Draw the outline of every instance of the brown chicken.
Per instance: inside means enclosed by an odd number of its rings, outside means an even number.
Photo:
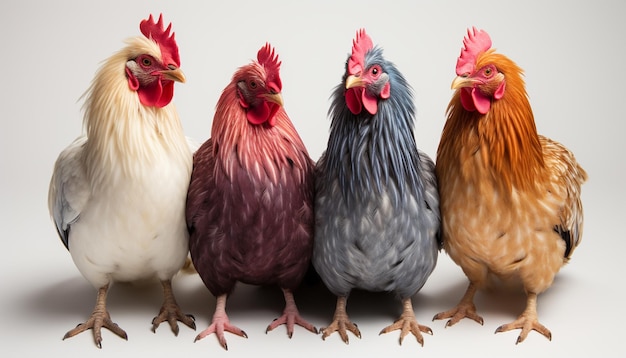
[[[522,77],[522,71],[513,61],[491,49],[491,40],[486,32],[474,28],[468,31],[456,68],[457,76],[451,85],[455,92],[447,110],[447,118],[437,153],[436,170],[439,181],[444,248],[454,262],[462,268],[471,283],[456,308],[435,315],[434,319],[449,319],[446,326],[451,326],[467,316],[482,325],[483,319],[477,314],[473,299],[476,291],[498,281],[521,283],[527,296],[526,310],[515,320],[497,328],[496,333],[517,329],[522,329],[516,343],[521,343],[532,329],[551,339],[551,332],[537,320],[537,295],[549,288],[561,267],[568,262],[582,235],[583,215],[580,193],[581,187],[587,176],[570,151],[559,143],[537,134],[533,115]]]

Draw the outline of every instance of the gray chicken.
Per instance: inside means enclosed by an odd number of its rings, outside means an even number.
[[[385,60],[380,47],[375,47],[363,29],[356,36],[342,82],[334,91],[329,112],[331,123],[328,145],[317,164],[315,215],[316,219],[313,265],[328,289],[338,297],[333,323],[322,330],[324,339],[334,332],[338,332],[344,342],[348,343],[347,329],[360,338],[360,330],[349,320],[346,310],[347,297],[353,289],[394,292],[402,302],[403,312],[395,323],[383,329],[381,334],[401,329],[400,343],[410,331],[423,346],[422,332],[432,334],[431,329],[417,323],[410,298],[420,290],[434,269],[441,244],[439,237],[440,224],[439,201],[433,161],[416,147],[413,130],[415,114],[411,88],[394,64]]]

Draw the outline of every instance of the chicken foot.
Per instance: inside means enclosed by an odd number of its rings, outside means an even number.
[[[180,321],[189,327],[195,330],[196,329],[195,322],[195,318],[193,315],[183,314],[173,294],[171,282],[170,280],[163,280],[161,282],[164,294],[164,302],[159,313],[152,321],[152,331],[155,332],[159,325],[164,321],[168,321],[173,333],[177,336],[179,332],[178,321]]]
[[[117,324],[112,321],[106,307],[106,301],[109,285],[107,284],[99,289],[97,295],[96,304],[90,318],[85,322],[78,325],[73,329],[67,332],[63,338],[63,340],[72,337],[89,329],[93,329],[93,336],[97,347],[102,348],[102,341],[101,328],[103,327],[108,329],[117,335],[126,340],[128,339],[126,332],[120,328]]]
[[[433,321],[443,319],[449,318],[445,326],[447,327],[454,325],[464,318],[469,318],[482,325],[484,324],[483,318],[476,313],[476,308],[473,302],[473,299],[477,289],[471,281],[464,295],[456,307],[455,307],[450,310],[438,313],[433,317]]]
[[[405,336],[410,332],[414,335],[419,343],[423,346],[424,342],[421,332],[427,333],[432,335],[432,330],[426,326],[418,324],[414,312],[411,300],[409,297],[402,300],[403,307],[403,311],[399,319],[395,321],[393,325],[387,326],[379,334],[388,333],[395,330],[401,330],[399,341],[401,345]]]
[[[211,325],[206,329],[197,335],[194,342],[199,340],[213,333],[215,333],[221,346],[226,350],[228,350],[227,343],[223,332],[229,332],[244,338],[248,338],[247,334],[239,328],[231,324],[225,310],[227,297],[227,293],[217,297],[215,312],[213,316]]]
[[[537,293],[528,293],[526,309],[524,311],[516,320],[510,323],[502,325],[496,329],[495,333],[499,333],[515,329],[521,329],[521,332],[517,339],[516,344],[523,342],[530,331],[534,330],[540,333],[550,340],[551,340],[552,336],[550,331],[538,321],[536,305],[537,305]]]
[[[346,311],[347,296],[339,296],[337,299],[336,308],[333,319],[333,322],[327,327],[321,329],[322,335],[322,340],[326,338],[335,332],[338,332],[342,340],[347,344],[349,343],[348,336],[346,330],[352,332],[356,337],[361,338],[361,334],[356,324],[350,321]]]
[[[293,334],[295,323],[316,334],[318,333],[317,328],[305,320],[301,317],[297,308],[293,294],[289,289],[282,289],[285,301],[285,307],[282,316],[276,319],[267,327],[266,332],[267,333],[282,324],[286,324],[288,337],[291,338]]]

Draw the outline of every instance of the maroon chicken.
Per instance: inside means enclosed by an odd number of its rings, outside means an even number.
[[[187,200],[187,222],[190,234],[190,254],[195,267],[206,286],[217,299],[215,312],[210,326],[197,336],[197,340],[215,332],[222,347],[227,348],[224,331],[247,338],[244,331],[231,324],[225,310],[228,295],[232,293],[237,282],[258,285],[277,285],[282,289],[286,303],[283,315],[267,326],[267,332],[285,323],[291,338],[295,323],[317,334],[317,329],[300,317],[293,294],[310,266],[313,243],[314,164],[294,126],[282,106],[280,62],[272,47],[267,43],[257,54],[257,60],[237,70],[218,101],[212,126],[211,137],[194,154],[194,165]]]

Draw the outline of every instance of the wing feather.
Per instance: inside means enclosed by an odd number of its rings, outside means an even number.
[[[83,163],[81,160],[84,145],[87,139],[83,136],[78,138],[64,150],[60,154],[56,162],[49,188],[48,203],[50,214],[56,226],[59,236],[65,247],[69,249],[69,234],[71,225],[79,220],[80,214],[90,196],[90,192]]]
[[[432,159],[422,150],[418,149],[420,164],[417,168],[421,168],[420,174],[421,173],[424,185],[424,199],[428,208],[430,209],[430,213],[426,215],[429,219],[429,227],[437,229],[435,235],[438,243],[438,247],[442,248],[443,245],[441,231],[441,219],[439,203],[439,193],[435,170],[435,165]]]
[[[546,167],[550,168],[551,178],[551,182],[553,190],[553,194],[561,198],[561,204],[559,216],[561,223],[553,228],[566,241],[566,247],[565,258],[569,260],[575,248],[579,245],[582,237],[583,221],[583,211],[581,199],[581,186],[587,179],[587,174],[583,168],[579,165],[571,151],[561,144],[543,136],[539,136],[543,151]]]

